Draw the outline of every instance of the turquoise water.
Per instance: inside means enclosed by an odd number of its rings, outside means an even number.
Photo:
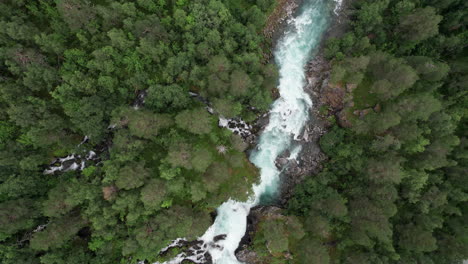
[[[310,59],[318,45],[327,25],[328,20],[335,6],[335,2],[323,0],[305,0],[298,14],[290,23],[283,37],[278,44],[274,54],[280,72],[279,87],[280,97],[273,103],[269,116],[270,120],[268,125],[262,133],[258,143],[257,150],[251,153],[250,158],[251,162],[259,168],[261,173],[261,182],[257,185],[253,186],[254,194],[248,202],[244,203],[230,200],[221,205],[217,210],[218,215],[214,223],[201,238],[208,244],[216,235],[227,234],[226,239],[217,243],[221,248],[214,247],[209,249],[215,264],[240,264],[234,254],[241,239],[244,235],[247,227],[246,219],[250,209],[264,200],[271,200],[277,194],[279,185],[279,172],[275,165],[276,158],[285,150],[291,151],[292,156],[297,155],[301,148],[293,144],[295,136],[299,136],[309,118],[309,111],[312,105],[312,101],[304,91],[305,79],[304,67]]]
[[[274,53],[275,60],[279,68],[280,77],[278,86],[280,97],[272,104],[269,116],[269,123],[260,136],[256,151],[252,152],[249,160],[260,169],[260,184],[253,186],[254,193],[247,202],[241,202],[229,200],[222,204],[217,210],[218,215],[213,224],[200,239],[204,241],[203,246],[210,254],[215,264],[240,264],[235,255],[235,251],[246,231],[247,223],[247,217],[251,208],[265,201],[271,201],[277,195],[279,187],[279,172],[275,165],[276,158],[287,149],[291,152],[290,158],[295,158],[300,151],[300,145],[294,144],[294,139],[299,136],[309,118],[309,112],[312,105],[312,101],[303,89],[305,85],[305,77],[304,67],[313,55],[327,26],[330,17],[341,3],[330,0],[304,0],[296,17],[290,21],[287,29],[280,40]],[[202,254],[189,257],[181,254],[166,264],[178,263],[185,258],[196,261]],[[226,235],[225,239],[214,243],[214,237],[220,235]]]

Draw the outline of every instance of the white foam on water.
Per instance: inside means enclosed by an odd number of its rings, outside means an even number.
[[[321,37],[327,26],[327,20],[333,8],[330,1],[322,0],[309,0],[304,3],[298,16],[290,21],[288,29],[279,43],[274,53],[276,62],[279,67],[279,88],[280,97],[273,103],[269,118],[270,122],[260,136],[257,149],[250,156],[250,161],[260,169],[260,183],[253,186],[254,193],[247,202],[240,202],[229,199],[217,209],[217,216],[213,224],[200,239],[204,241],[215,264],[240,264],[235,255],[235,251],[246,231],[247,225],[247,217],[251,208],[259,204],[263,197],[274,197],[278,190],[280,173],[275,165],[276,158],[286,150],[291,150],[291,158],[296,158],[300,151],[300,146],[292,145],[293,139],[298,138],[305,124],[309,118],[309,111],[312,105],[312,101],[303,89],[305,82],[305,74],[304,67],[311,56],[311,52],[318,46]],[[177,263],[173,260],[183,260],[183,253],[174,259],[165,263]],[[224,240],[213,242],[215,237],[221,235],[226,235]],[[220,118],[220,126],[227,126],[227,120]]]
[[[247,228],[247,217],[251,208],[259,203],[262,196],[272,196],[277,192],[279,184],[279,172],[275,164],[276,158],[285,150],[291,148],[292,139],[298,137],[309,117],[309,110],[312,105],[312,101],[304,91],[305,77],[304,67],[309,59],[312,51],[318,44],[327,24],[328,9],[325,1],[315,0],[304,4],[302,11],[296,18],[290,21],[290,28],[281,40],[275,53],[275,57],[279,70],[280,77],[279,88],[280,97],[274,103],[270,112],[270,122],[261,135],[259,141],[257,151],[253,152],[250,157],[251,162],[259,168],[261,173],[260,184],[253,186],[254,194],[247,203],[230,200],[222,204],[217,211],[218,215],[214,223],[201,238],[208,245],[216,235],[226,234],[226,238],[216,243],[219,247],[211,247],[209,251],[215,264],[240,264],[234,254]],[[293,158],[298,155],[300,148],[296,146],[292,148]]]
[[[339,12],[342,6],[343,0],[334,0],[335,4],[334,10],[332,11],[336,14],[334,15],[339,15]]]

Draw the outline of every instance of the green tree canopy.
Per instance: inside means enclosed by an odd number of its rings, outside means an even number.
[[[436,14],[436,9],[432,7],[425,7],[416,9],[410,14],[400,17],[398,29],[401,35],[404,40],[412,41],[416,42],[424,40],[437,34],[438,32],[438,26],[442,19],[442,16]]]

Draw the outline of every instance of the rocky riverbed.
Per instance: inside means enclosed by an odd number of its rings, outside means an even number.
[[[322,162],[327,158],[321,151],[318,143],[320,138],[327,130],[331,124],[328,120],[328,116],[320,112],[320,108],[324,105],[328,105],[335,94],[327,95],[328,90],[328,81],[330,74],[330,65],[322,55],[323,46],[305,68],[307,75],[307,83],[304,89],[309,95],[313,102],[313,106],[310,111],[310,119],[301,134],[296,136],[295,143],[301,146],[300,153],[285,152],[276,159],[276,165],[281,171],[281,183],[278,206],[259,206],[252,208],[247,219],[248,228],[236,252],[236,256],[240,261],[253,264],[258,262],[256,252],[249,250],[249,246],[252,242],[258,223],[266,217],[281,216],[281,207],[285,207],[292,194],[296,185],[303,181],[305,177],[311,176],[320,172]],[[299,4],[297,0],[284,0],[279,2],[277,8],[270,16],[266,27],[263,33],[275,43],[277,38],[287,25],[287,21],[293,17]],[[267,126],[269,118],[267,114],[262,114],[257,120],[248,124],[241,120],[231,119],[220,119],[219,126],[225,127],[242,136],[252,146],[256,145],[257,135]],[[211,259],[203,254],[199,254],[198,249],[204,246],[200,241],[186,241],[181,239],[175,242],[169,247],[188,248],[181,259],[194,263],[211,263]],[[343,31],[343,19],[334,22],[330,27],[324,38],[339,36]],[[336,100],[338,104],[342,101],[340,95],[336,94]],[[211,113],[217,111],[214,109],[206,109]],[[267,54],[267,60],[271,59],[271,54]],[[222,235],[218,240],[223,240]]]
[[[304,88],[305,92],[309,95],[313,103],[310,113],[310,119],[296,142],[303,147],[296,159],[289,158],[290,153],[283,153],[276,161],[277,167],[282,170],[281,179],[280,199],[279,204],[283,207],[292,195],[296,185],[303,181],[305,177],[317,174],[322,168],[322,162],[327,159],[325,154],[320,150],[319,143],[320,137],[327,132],[328,128],[331,126],[330,117],[338,112],[343,108],[344,96],[342,89],[334,89],[329,83],[331,68],[330,62],[326,60],[323,54],[325,42],[328,38],[339,37],[346,31],[348,15],[346,7],[352,2],[348,1],[342,3],[341,9],[336,11],[336,15],[329,28],[325,34],[318,51],[309,62],[306,67],[307,82]],[[324,108],[332,110],[330,112],[326,111],[322,111]]]
[[[266,62],[271,60],[273,56],[273,50],[274,50],[279,38],[281,37],[283,33],[288,21],[294,17],[294,15],[302,0],[277,0],[276,7],[268,17],[264,28],[262,32],[267,41],[266,41],[271,47],[268,52],[264,54],[264,61]]]
[[[326,155],[321,151],[318,143],[321,136],[325,133],[331,124],[327,119],[328,115],[322,115],[319,110],[325,103],[321,94],[323,87],[327,86],[330,73],[330,65],[319,52],[307,65],[307,83],[304,89],[309,95],[313,102],[313,106],[310,111],[310,118],[301,135],[297,137],[296,144],[301,145],[302,149],[295,159],[291,157],[293,154],[287,151],[278,157],[276,161],[276,165],[282,172],[280,176],[281,180],[278,206],[259,206],[252,209],[248,217],[247,223],[248,223],[247,231],[240,244],[236,252],[236,256],[239,260],[248,264],[258,264],[258,255],[253,251],[249,250],[249,246],[253,240],[258,223],[264,218],[276,214],[281,215],[281,208],[286,206],[294,191],[294,187],[305,179],[305,177],[312,176],[321,171],[322,167],[322,162],[326,160]],[[257,121],[257,125],[261,125],[261,121]]]
[[[293,194],[295,186],[304,180],[304,178],[312,176],[320,172],[322,168],[322,164],[327,158],[325,154],[320,150],[319,141],[320,137],[327,132],[328,128],[332,125],[330,121],[330,117],[338,115],[343,107],[345,94],[342,89],[335,89],[329,83],[331,68],[330,62],[325,59],[323,55],[325,40],[332,37],[339,37],[343,35],[346,30],[348,17],[347,8],[350,4],[351,0],[342,3],[340,10],[336,10],[336,15],[328,30],[325,34],[320,47],[318,51],[307,65],[305,70],[307,78],[307,82],[304,89],[309,95],[313,102],[313,106],[310,111],[310,119],[301,135],[297,137],[296,143],[301,145],[302,149],[296,158],[291,158],[292,153],[286,152],[279,156],[276,161],[276,166],[282,171],[281,176],[281,183],[278,206],[259,206],[252,209],[249,215],[247,231],[236,252],[236,256],[239,260],[249,264],[254,264],[258,263],[257,253],[248,249],[253,239],[257,225],[262,218],[272,214],[281,214],[281,207],[285,207],[288,201]],[[331,111],[320,111],[325,108]],[[256,124],[264,125],[260,121]],[[261,127],[259,127],[257,131],[261,131]]]

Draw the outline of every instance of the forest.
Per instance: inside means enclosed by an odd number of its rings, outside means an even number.
[[[258,169],[248,161],[246,151],[249,147],[240,136],[218,126],[218,117],[239,117],[248,122],[267,111],[274,97],[278,78],[277,67],[267,58],[272,42],[261,34],[267,18],[277,4],[276,0],[0,0],[0,262],[6,264],[129,264],[166,260],[157,253],[175,238],[197,239],[211,224],[214,210],[227,199],[246,200],[258,178]],[[356,0],[350,3],[347,32],[342,37],[329,39],[323,52],[332,65],[329,86],[347,90],[346,103],[339,116],[331,109],[324,109],[333,125],[320,141],[320,147],[328,158],[321,173],[308,177],[298,186],[280,217],[263,219],[259,224],[250,248],[259,256],[258,264],[326,264],[330,263],[363,264],[460,264],[468,258],[467,173],[468,2],[461,0]],[[67,163],[61,170],[49,170]]]
[[[268,109],[277,80],[277,68],[264,59],[270,43],[260,34],[268,13],[275,7],[272,0],[245,1],[217,0],[140,0],[132,1],[44,0],[38,1],[13,0],[0,2],[0,261],[5,264],[136,263],[143,260],[155,262],[159,257],[157,252],[177,237],[194,239],[201,235],[211,223],[211,212],[230,197],[239,200],[247,199],[253,182],[257,181],[258,171],[247,159],[244,151],[248,146],[241,138],[230,131],[218,127],[218,115],[228,118],[238,116],[248,121]],[[49,170],[56,158],[62,158],[63,170]],[[211,115],[198,97],[209,101],[216,111]],[[144,94],[144,105],[133,102]],[[76,161],[65,158],[72,154]]]
[[[262,219],[251,248],[259,254],[261,263],[318,263],[377,264],[391,263],[412,264],[460,264],[468,258],[468,188],[467,114],[468,104],[468,49],[468,2],[456,0],[431,1],[405,0],[358,0],[351,3],[348,29],[342,37],[329,39],[323,52],[333,65],[328,86],[346,90],[343,110],[329,118],[333,126],[320,140],[321,149],[329,156],[321,173],[307,177],[303,184],[297,185],[294,195],[281,215]],[[330,107],[324,113],[335,110]]]

